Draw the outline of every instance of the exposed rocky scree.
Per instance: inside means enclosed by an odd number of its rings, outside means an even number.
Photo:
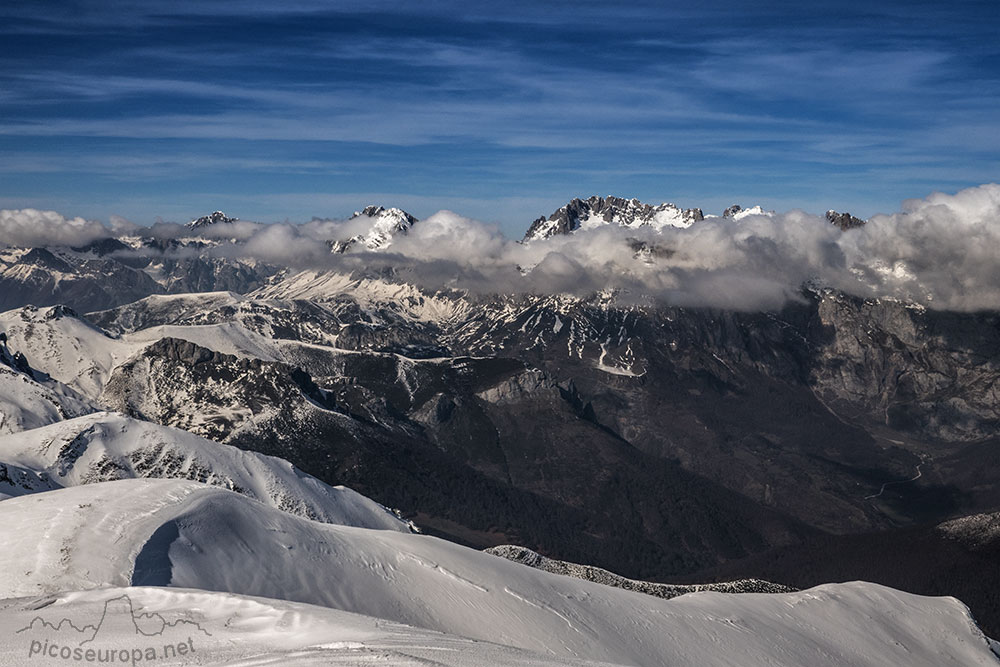
[[[692,592],[709,591],[724,593],[783,593],[797,590],[786,586],[756,579],[742,579],[733,581],[707,584],[665,584],[629,579],[600,568],[547,558],[527,548],[511,545],[501,545],[485,549],[485,552],[505,559],[548,572],[642,593],[660,598],[669,599]]]

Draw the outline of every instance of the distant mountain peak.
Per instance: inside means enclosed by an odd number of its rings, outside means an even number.
[[[765,211],[760,205],[756,205],[749,208],[744,208],[738,204],[734,204],[726,209],[723,213],[723,218],[729,218],[733,220],[738,220],[752,216],[759,216],[774,217],[774,211]]]
[[[417,218],[405,211],[396,207],[388,208],[377,205],[369,205],[360,211],[356,211],[349,221],[362,220],[366,218],[371,220],[371,225],[367,232],[353,236],[347,239],[330,241],[331,251],[335,253],[344,253],[360,244],[369,250],[380,250],[389,246],[397,234],[406,234],[414,223],[418,222]]]
[[[582,229],[589,229],[611,224],[629,227],[649,226],[659,230],[668,227],[686,228],[705,218],[700,208],[682,209],[672,203],[663,203],[657,206],[644,203],[635,198],[627,199],[610,195],[606,197],[592,196],[587,199],[575,198],[548,217],[540,217],[533,222],[524,237],[524,241],[539,240],[562,234],[570,234]]]
[[[369,205],[360,211],[356,211],[350,219],[352,220],[364,217],[375,219],[375,225],[390,226],[396,231],[404,231],[417,222],[416,218],[407,212],[401,209],[393,207],[388,209],[382,206],[376,205]]]
[[[240,218],[232,217],[228,217],[223,211],[215,211],[209,215],[203,216],[186,223],[186,227],[193,228],[202,228],[219,223],[232,223],[238,221]]]
[[[847,212],[841,213],[831,209],[826,212],[825,216],[828,221],[843,231],[860,227],[865,225],[867,221],[861,219],[854,216]]]

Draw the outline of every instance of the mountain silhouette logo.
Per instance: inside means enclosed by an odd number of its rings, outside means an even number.
[[[130,595],[122,594],[105,601],[101,614],[95,623],[79,623],[73,619],[64,617],[54,622],[39,615],[34,617],[29,624],[15,632],[30,639],[29,656],[88,662],[105,662],[109,660],[132,665],[155,660],[182,658],[195,652],[195,637],[203,638],[213,636],[196,621],[187,618],[167,619],[161,613],[137,611]]]

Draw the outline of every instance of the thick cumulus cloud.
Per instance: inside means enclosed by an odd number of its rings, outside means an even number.
[[[677,305],[748,309],[775,308],[799,295],[802,283],[826,273],[846,270],[846,260],[837,242],[841,232],[822,219],[799,212],[774,217],[760,216],[740,220],[708,219],[687,229],[668,228],[659,233],[650,228],[627,229],[611,225],[524,244],[510,241],[486,225],[444,211],[414,225],[410,234],[392,245],[389,252],[372,261],[405,264],[424,284],[458,286],[480,291],[590,294],[603,289],[619,290],[619,297],[638,300],[661,299]]]
[[[680,305],[748,309],[775,309],[790,299],[798,299],[804,283],[824,285],[865,297],[892,297],[936,308],[966,311],[1000,309],[1000,185],[989,184],[950,194],[936,193],[924,199],[906,201],[899,213],[875,216],[865,226],[843,232],[821,217],[795,211],[769,216],[750,216],[740,220],[709,218],[686,229],[666,228],[661,232],[608,226],[524,244],[508,241],[487,226],[444,211],[414,226],[410,236],[391,247],[404,259],[434,262],[438,271],[421,274],[431,282],[467,275],[469,288],[513,291],[588,293],[614,287],[638,299],[649,297]]]
[[[219,244],[211,248],[192,247],[171,252],[249,259],[282,266],[323,270],[387,272],[430,288],[455,288],[487,293],[569,293],[584,295],[613,288],[621,299],[658,300],[681,306],[705,306],[744,310],[773,309],[800,297],[803,284],[825,285],[865,297],[890,297],[921,303],[929,307],[968,311],[1000,308],[1000,265],[995,254],[1000,245],[1000,185],[988,184],[949,195],[939,194],[905,202],[899,213],[875,216],[865,226],[843,232],[822,218],[799,211],[741,218],[709,218],[685,229],[624,228],[610,225],[530,243],[508,240],[495,227],[444,210],[413,225],[408,234],[398,234],[389,247],[373,253],[357,243],[347,254],[331,253],[330,244],[367,232],[371,221],[315,219],[305,224],[240,222],[210,226],[196,233]],[[163,239],[192,236],[193,231],[181,225],[162,223],[143,229],[117,218],[110,226],[42,211],[0,211],[0,241],[13,245],[80,245],[94,239],[125,232],[146,234]]]
[[[933,307],[967,311],[1000,308],[1000,185],[990,184],[964,190],[952,195],[937,193],[925,199],[905,201],[901,213],[876,216],[864,227],[845,234],[840,244],[847,258],[851,273],[870,295],[887,295],[920,302]],[[845,280],[837,286],[858,289],[854,281]]]
[[[67,218],[57,212],[32,209],[0,210],[0,245],[29,247],[55,245],[60,246],[80,246],[95,240],[108,237],[113,231],[112,227],[107,227],[98,221],[89,221],[82,218]],[[115,217],[111,222],[115,230],[124,230],[128,223],[124,219]]]

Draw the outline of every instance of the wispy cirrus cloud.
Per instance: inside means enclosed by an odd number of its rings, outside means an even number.
[[[763,202],[802,201],[819,210],[836,205],[864,214],[887,209],[914,191],[958,187],[991,179],[1000,156],[995,108],[1000,97],[994,15],[975,3],[946,11],[932,4],[892,3],[768,3],[766,7],[719,1],[683,8],[656,3],[519,3],[505,7],[464,3],[241,2],[179,2],[167,7],[138,2],[76,2],[45,9],[34,3],[6,3],[1,9],[0,150],[10,156],[0,197],[36,199],[45,185],[53,198],[88,206],[87,196],[111,201],[124,181],[160,176],[162,205],[215,192],[258,202],[262,188],[274,194],[375,191],[487,201],[515,195],[537,200],[610,191],[651,200],[690,198],[690,205],[704,205],[737,192]],[[505,212],[505,229],[515,236],[538,211]],[[23,173],[65,174],[44,184],[16,175],[19,163]],[[192,143],[201,143],[204,161],[189,161]],[[297,188],[288,187],[291,171],[305,176]],[[80,159],[65,159],[67,144]],[[143,166],[128,156],[149,155]]]

